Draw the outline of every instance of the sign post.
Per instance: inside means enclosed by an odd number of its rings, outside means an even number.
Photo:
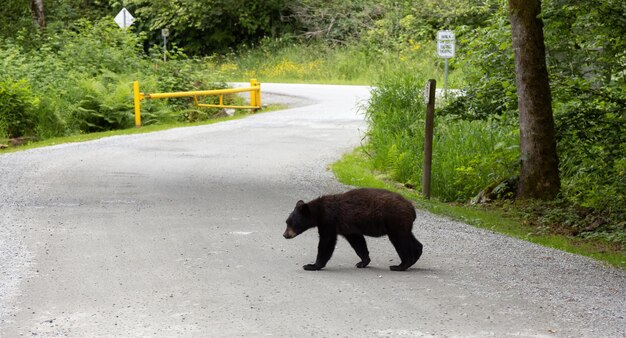
[[[422,183],[422,193],[426,199],[430,199],[431,176],[432,160],[433,131],[434,127],[435,100],[436,84],[436,80],[430,79],[427,83],[424,90],[424,97],[426,105],[425,133],[424,148],[423,170]]]
[[[444,31],[438,31],[437,36],[437,51],[439,56],[445,59],[444,84],[444,97],[448,98],[447,97],[448,67],[449,69],[448,59],[455,56],[455,35],[453,31],[448,30]]]
[[[161,34],[164,40],[164,51],[163,60],[164,62],[167,61],[167,38],[169,35],[169,29],[165,28],[161,30]]]

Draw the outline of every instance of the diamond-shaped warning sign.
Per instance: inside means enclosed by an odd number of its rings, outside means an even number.
[[[115,16],[114,20],[121,28],[125,29],[130,26],[134,22],[134,18],[129,11],[125,8],[124,8]]]

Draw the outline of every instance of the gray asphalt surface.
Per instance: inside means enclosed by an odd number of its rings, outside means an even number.
[[[0,336],[88,337],[103,336],[420,336],[626,337],[626,276],[623,272],[586,258],[556,251],[418,211],[414,232],[424,245],[424,256],[407,272],[390,272],[387,266],[398,263],[397,255],[387,239],[367,239],[372,259],[368,269],[356,269],[357,256],[342,238],[333,257],[324,271],[303,271],[302,265],[315,261],[317,239],[315,229],[292,240],[283,240],[284,221],[299,198],[305,200],[348,189],[337,183],[327,166],[361,142],[365,125],[355,106],[369,95],[366,87],[262,84],[264,100],[287,100],[295,108],[213,125],[178,129],[142,135],[112,137],[86,143],[61,145],[0,156]]]

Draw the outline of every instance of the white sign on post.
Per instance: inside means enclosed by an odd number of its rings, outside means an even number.
[[[455,35],[453,31],[438,31],[437,36],[437,51],[439,56],[443,58],[450,58],[454,57],[455,53]]]
[[[134,21],[134,18],[129,11],[125,8],[124,8],[115,16],[114,20],[118,25],[119,26],[125,30],[127,27],[131,26]]]
[[[445,59],[444,84],[444,97],[447,98],[448,66],[448,60],[455,56],[455,35],[453,31],[448,30],[444,31],[438,31],[437,36],[437,51],[439,56]]]

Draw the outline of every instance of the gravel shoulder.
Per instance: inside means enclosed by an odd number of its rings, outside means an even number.
[[[296,202],[349,189],[338,183],[326,167],[362,142],[365,123],[357,105],[369,96],[367,87],[276,84],[262,84],[264,102],[288,102],[293,108],[222,123],[139,135],[121,136],[0,155],[0,337],[39,336],[49,337],[140,336],[422,336],[626,337],[626,273],[590,259],[546,248],[420,211],[413,232],[424,245],[424,255],[413,268],[401,274],[387,269],[399,259],[387,239],[367,239],[372,259],[368,269],[355,269],[358,259],[346,241],[341,239],[327,268],[318,272],[304,271],[301,266],[314,260],[318,235],[312,230],[290,241],[283,240],[284,221]]]

